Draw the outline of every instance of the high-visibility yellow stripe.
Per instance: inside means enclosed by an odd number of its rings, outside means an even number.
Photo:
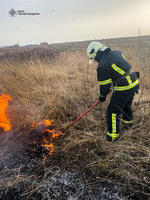
[[[113,88],[115,92],[116,91],[122,91],[130,89],[137,85],[139,82],[138,78],[136,81],[131,84],[130,84],[127,86],[121,86],[119,87],[117,86]]]
[[[113,138],[111,139],[114,140],[119,136],[119,133],[115,134],[117,133],[111,133],[107,132],[107,135]]]
[[[124,71],[118,67],[113,63],[111,66],[112,68],[120,74],[122,75],[125,74],[125,71]]]
[[[122,119],[121,120],[122,122],[128,124],[133,123],[133,120],[129,121]]]
[[[127,76],[126,78],[129,84],[133,84],[132,83],[130,76]]]
[[[125,60],[127,60],[125,56],[124,55],[123,53],[122,56]]]
[[[111,79],[109,79],[102,81],[98,81],[98,84],[101,85],[105,85],[111,83]]]
[[[112,132],[115,133],[116,133],[116,114],[112,113]]]

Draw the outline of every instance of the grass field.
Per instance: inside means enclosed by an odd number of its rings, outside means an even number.
[[[84,112],[98,100],[98,87],[96,72],[97,64],[89,65],[86,53],[87,42],[83,43],[76,43],[73,45],[64,46],[55,45],[55,52],[51,46],[44,48],[38,47],[31,49],[20,48],[9,51],[0,50],[0,87],[1,93],[9,94],[13,100],[8,109],[8,116],[12,125],[11,138],[7,132],[1,132],[0,135],[3,139],[1,145],[1,152],[0,153],[2,166],[0,173],[0,189],[6,194],[0,193],[8,199],[10,189],[18,184],[22,185],[24,195],[21,199],[39,199],[34,197],[36,192],[40,190],[41,186],[48,176],[50,172],[50,166],[56,164],[63,171],[70,165],[81,173],[86,181],[90,190],[101,182],[118,185],[124,190],[126,195],[132,199],[141,200],[149,199],[150,193],[149,185],[150,181],[150,151],[149,147],[150,141],[150,97],[149,93],[150,83],[149,79],[150,73],[149,69],[150,57],[150,47],[148,42],[139,46],[139,42],[134,40],[128,41],[116,39],[103,41],[111,48],[121,50],[132,65],[134,71],[140,71],[140,89],[139,94],[136,94],[133,104],[133,110],[135,126],[130,130],[125,131],[121,126],[120,137],[118,141],[111,143],[107,142],[104,138],[106,131],[106,121],[105,116],[106,110],[111,94],[107,98],[106,102],[98,105],[79,121],[67,130],[62,133],[65,134],[54,141],[55,147],[54,154],[44,161],[42,161],[42,153],[34,154],[32,161],[26,158],[36,172],[29,170],[22,171],[22,164],[9,168],[10,163],[6,158],[9,151],[9,145],[12,146],[13,142],[19,144],[25,142],[26,147],[29,143],[34,145],[34,151],[39,143],[27,134],[29,125],[34,122],[38,122],[44,119],[54,120],[53,126],[57,130],[64,128]],[[33,183],[28,183],[37,175],[42,176],[37,187],[32,187]],[[34,163],[39,158],[37,165]],[[41,169],[44,170],[40,175]],[[26,185],[29,184],[31,189]]]

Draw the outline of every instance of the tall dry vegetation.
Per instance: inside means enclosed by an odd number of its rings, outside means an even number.
[[[133,67],[134,71],[140,71],[140,89],[139,94],[135,96],[133,107],[135,126],[130,130],[124,131],[121,126],[120,139],[112,143],[107,142],[104,137],[106,133],[106,127],[105,114],[111,93],[108,97],[106,102],[98,105],[83,118],[79,121],[67,131],[64,131],[64,137],[60,138],[59,146],[56,142],[55,154],[61,161],[60,157],[67,158],[67,163],[80,168],[80,171],[89,176],[87,180],[92,181],[91,187],[101,182],[107,182],[119,185],[126,189],[129,195],[133,196],[137,199],[146,198],[150,195],[148,184],[150,179],[149,169],[150,155],[149,146],[150,140],[149,131],[150,127],[149,123],[150,121],[149,112],[150,108],[149,81],[149,68],[150,58],[149,53],[141,51],[137,51],[136,48],[122,48],[122,50]],[[98,97],[97,92],[99,88],[97,83],[96,72],[97,64],[89,65],[86,55],[86,51],[68,51],[54,52],[50,49],[38,49],[38,54],[34,50],[30,52],[14,52],[0,57],[0,87],[1,93],[7,93],[14,99],[9,112],[14,130],[24,127],[31,123],[45,118],[54,119],[56,128],[57,129],[65,128],[68,124],[74,120],[95,103]],[[45,162],[52,162],[48,160]]]

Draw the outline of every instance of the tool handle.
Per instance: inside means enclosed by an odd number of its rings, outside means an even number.
[[[74,121],[69,125],[64,129],[67,129],[79,120],[85,115],[99,103],[100,101],[99,100],[92,106],[84,113]]]

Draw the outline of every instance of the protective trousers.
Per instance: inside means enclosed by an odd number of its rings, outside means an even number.
[[[122,112],[122,114],[123,122],[129,125],[132,123],[133,123],[133,115],[131,106],[132,104],[135,92],[135,91],[132,90],[130,93],[126,94],[119,94],[119,91],[118,93],[114,93],[111,98],[110,103],[108,106],[107,111],[107,135],[109,135],[112,139],[113,140],[117,138],[119,134],[120,124],[120,116]]]

